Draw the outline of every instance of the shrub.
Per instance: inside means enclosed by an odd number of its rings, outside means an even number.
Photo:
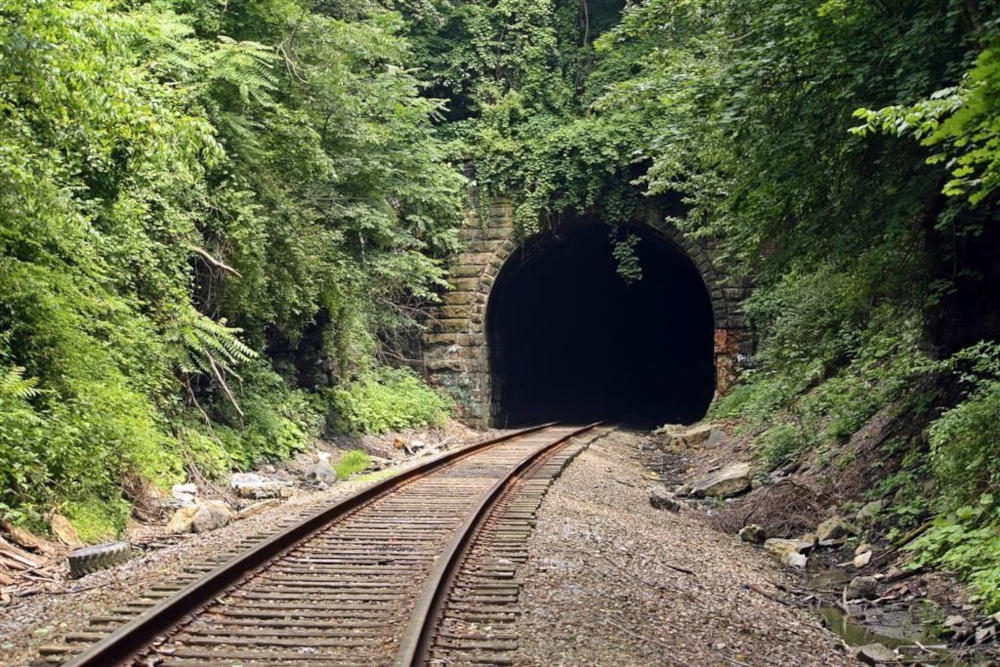
[[[794,455],[802,451],[807,442],[799,425],[787,422],[783,422],[773,426],[757,438],[755,452],[766,470],[770,471],[791,460]]]
[[[375,371],[370,371],[353,381],[334,388],[332,392],[332,402],[336,414],[335,423],[338,428],[350,432],[383,433],[388,431],[427,425],[442,426],[452,410],[452,401],[426,385],[409,369],[382,368]]]
[[[354,473],[360,472],[368,468],[371,463],[371,459],[369,455],[361,450],[351,450],[344,453],[335,469],[338,479],[344,480]]]

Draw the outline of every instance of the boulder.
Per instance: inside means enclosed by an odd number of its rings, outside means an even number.
[[[823,541],[836,539],[847,536],[855,531],[841,516],[834,516],[818,524],[815,532],[818,540]]]
[[[171,496],[180,503],[182,507],[190,506],[195,504],[198,491],[197,485],[193,483],[177,484],[172,486],[171,492]]]
[[[81,547],[85,545],[79,537],[76,530],[67,518],[59,514],[54,513],[49,517],[50,528],[59,541],[68,546],[73,547]]]
[[[944,621],[942,625],[945,629],[952,630],[965,624],[966,620],[963,616],[959,615],[949,615]]]
[[[874,643],[856,647],[856,656],[859,661],[868,664],[875,664],[896,662],[898,657],[896,653],[881,643]]]
[[[648,492],[649,502],[652,507],[656,509],[677,512],[681,508],[680,504],[664,486],[659,485],[649,487]]]
[[[779,538],[772,538],[764,540],[764,549],[770,553],[782,559],[786,553],[799,553],[807,551],[813,547],[812,543],[795,540]]]
[[[877,596],[877,581],[874,577],[868,576],[856,576],[848,584],[846,588],[846,599],[873,598]]]
[[[281,497],[281,490],[287,485],[282,482],[270,480],[256,473],[235,473],[230,479],[230,487],[240,498],[259,499]]]
[[[710,424],[702,424],[690,426],[668,424],[655,429],[654,434],[666,436],[662,444],[663,449],[674,452],[678,452],[704,443],[712,437],[714,430],[724,441],[725,435]]]
[[[199,533],[208,532],[228,525],[233,520],[233,514],[230,508],[224,502],[217,500],[211,500],[199,506],[197,510],[191,519],[191,528],[194,532]]]
[[[878,517],[882,510],[884,505],[883,501],[879,500],[875,500],[868,503],[859,509],[855,516],[856,519],[860,522],[865,523],[873,521]]]
[[[726,442],[727,438],[724,432],[717,428],[712,428],[708,436],[705,441],[705,444],[710,446],[721,445]]]
[[[872,551],[868,550],[857,554],[853,557],[852,565],[857,569],[860,569],[868,565],[871,560],[872,556]]]
[[[807,556],[801,553],[793,552],[786,552],[781,559],[782,564],[788,567],[803,569],[806,567],[808,559]]]
[[[766,538],[766,533],[763,527],[757,524],[749,524],[740,529],[738,535],[743,541],[756,544],[759,544],[764,542]]]
[[[175,534],[187,533],[192,531],[192,520],[194,516],[200,509],[200,505],[190,505],[192,506],[183,507],[174,513],[168,522],[167,527],[168,532]]]
[[[317,483],[323,483],[327,485],[334,483],[336,480],[336,474],[329,461],[331,455],[326,452],[319,452],[317,455],[317,461],[308,469],[306,477],[311,481]]]
[[[750,463],[741,462],[731,464],[711,474],[692,485],[692,495],[699,497],[727,497],[739,494],[749,489],[751,485],[751,476],[752,468]]]

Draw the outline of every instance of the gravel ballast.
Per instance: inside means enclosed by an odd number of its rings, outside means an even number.
[[[515,629],[520,638],[520,665],[856,665],[843,653],[841,642],[807,611],[781,603],[782,593],[773,585],[784,576],[765,555],[742,546],[736,537],[714,531],[685,506],[679,513],[655,509],[649,505],[647,487],[651,482],[637,457],[638,435],[619,431],[593,443],[552,486],[539,512],[537,526],[529,542],[529,560],[520,571],[525,583],[521,593],[522,615]]]

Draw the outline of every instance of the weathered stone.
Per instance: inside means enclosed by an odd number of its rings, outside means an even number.
[[[189,506],[195,504],[198,491],[197,485],[191,483],[185,484],[176,484],[172,486],[171,493],[172,497],[176,500],[183,506]]]
[[[472,265],[483,266],[489,263],[493,256],[492,252],[481,252],[477,253],[467,252],[462,252],[455,259],[455,264],[468,265]]]
[[[875,500],[868,503],[859,509],[855,516],[858,521],[863,522],[869,522],[875,520],[881,512],[883,508],[883,501],[879,500]]]
[[[966,620],[963,616],[959,615],[948,615],[942,625],[945,628],[950,630],[961,626],[965,624]]]
[[[439,333],[459,333],[468,331],[469,327],[469,319],[465,317],[438,319],[433,322],[430,327],[432,331]]]
[[[717,428],[712,428],[708,436],[705,441],[705,444],[709,446],[716,446],[725,443],[727,439],[724,432]]]
[[[786,552],[781,558],[782,564],[788,567],[803,569],[806,567],[808,559],[807,556],[801,553],[791,552]]]
[[[480,265],[474,264],[457,264],[449,267],[449,275],[452,277],[461,278],[479,276],[484,268]]]
[[[740,529],[738,535],[743,541],[751,543],[759,544],[764,542],[766,538],[766,532],[763,527],[757,524],[749,524]]]
[[[797,540],[778,538],[771,538],[764,541],[764,549],[777,557],[781,558],[787,553],[800,553],[808,550],[812,548],[812,544]]]
[[[237,519],[243,519],[251,517],[278,506],[281,505],[281,501],[277,499],[268,500],[253,504],[239,511],[237,515]]]
[[[452,289],[459,290],[472,290],[476,288],[478,284],[478,278],[468,277],[470,278],[453,278],[450,282]]]
[[[898,657],[896,653],[881,643],[874,643],[856,647],[856,656],[858,660],[866,664],[877,664],[891,662],[895,662]]]
[[[309,469],[307,473],[307,477],[310,481],[331,484],[336,480],[336,475],[329,461],[331,455],[327,452],[318,452],[316,461]]]
[[[471,338],[469,334],[452,332],[448,333],[425,334],[424,338],[425,342],[433,344],[440,343],[454,344],[462,346],[470,344]]]
[[[472,315],[473,306],[467,305],[460,306],[442,306],[437,309],[439,315],[443,318],[453,319],[468,318]]]
[[[196,533],[202,533],[211,531],[228,525],[233,520],[233,514],[230,508],[224,502],[217,500],[211,500],[198,507],[191,519],[191,529]]]
[[[460,373],[466,370],[468,366],[468,362],[460,358],[444,359],[428,360],[425,365],[428,371],[441,373],[448,372]]]
[[[652,486],[648,489],[649,504],[655,509],[666,510],[676,512],[680,510],[681,505],[666,488],[660,485]]]
[[[870,551],[865,551],[854,556],[852,561],[853,565],[856,569],[860,569],[868,565],[871,560],[872,556],[872,552]]]
[[[750,488],[751,484],[751,473],[752,469],[749,463],[742,462],[731,464],[711,474],[692,485],[692,495],[699,497],[726,497],[738,494]]]
[[[798,538],[798,542],[808,544],[810,549],[816,546],[819,542],[817,535],[814,533],[806,533]]]
[[[59,514],[53,514],[50,516],[49,523],[52,531],[59,541],[68,546],[73,547],[82,547],[84,544],[78,535],[76,530],[67,518]]]
[[[861,543],[855,548],[854,553],[855,556],[860,555],[864,553],[873,551],[873,546],[868,543]]]
[[[855,532],[854,528],[849,525],[841,516],[834,516],[822,522],[817,526],[816,535],[819,540],[835,539],[840,537],[844,537]]]
[[[181,508],[174,513],[168,522],[167,527],[168,532],[174,534],[179,534],[191,532],[192,528],[192,520],[195,514],[201,509],[201,505],[193,505]]]
[[[654,434],[668,436],[665,445],[673,447],[681,446],[686,447],[692,447],[700,444],[708,440],[716,429],[710,424],[702,424],[693,426],[677,425],[668,424],[655,429]]]
[[[474,292],[447,292],[442,298],[443,303],[449,305],[466,305],[475,303],[477,297]]]
[[[255,473],[234,473],[230,480],[230,487],[239,497],[257,499],[280,497],[281,489],[287,485],[282,482],[269,480]]]
[[[848,584],[846,588],[846,599],[871,598],[876,597],[877,591],[877,581],[874,577],[868,576],[856,576]]]

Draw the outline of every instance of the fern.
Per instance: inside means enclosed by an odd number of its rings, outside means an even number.
[[[234,368],[255,358],[257,354],[237,337],[243,329],[227,326],[224,318],[217,322],[192,309],[172,319],[164,335],[167,342],[175,348],[176,365],[180,372],[187,375],[204,374],[214,377],[236,410],[242,415],[242,411],[226,381],[228,375],[239,377]]]
[[[33,377],[29,378],[23,378],[24,368],[18,367],[11,367],[3,371],[0,371],[0,400],[6,399],[21,400],[25,400],[38,395],[39,391],[36,387],[38,379]]]

